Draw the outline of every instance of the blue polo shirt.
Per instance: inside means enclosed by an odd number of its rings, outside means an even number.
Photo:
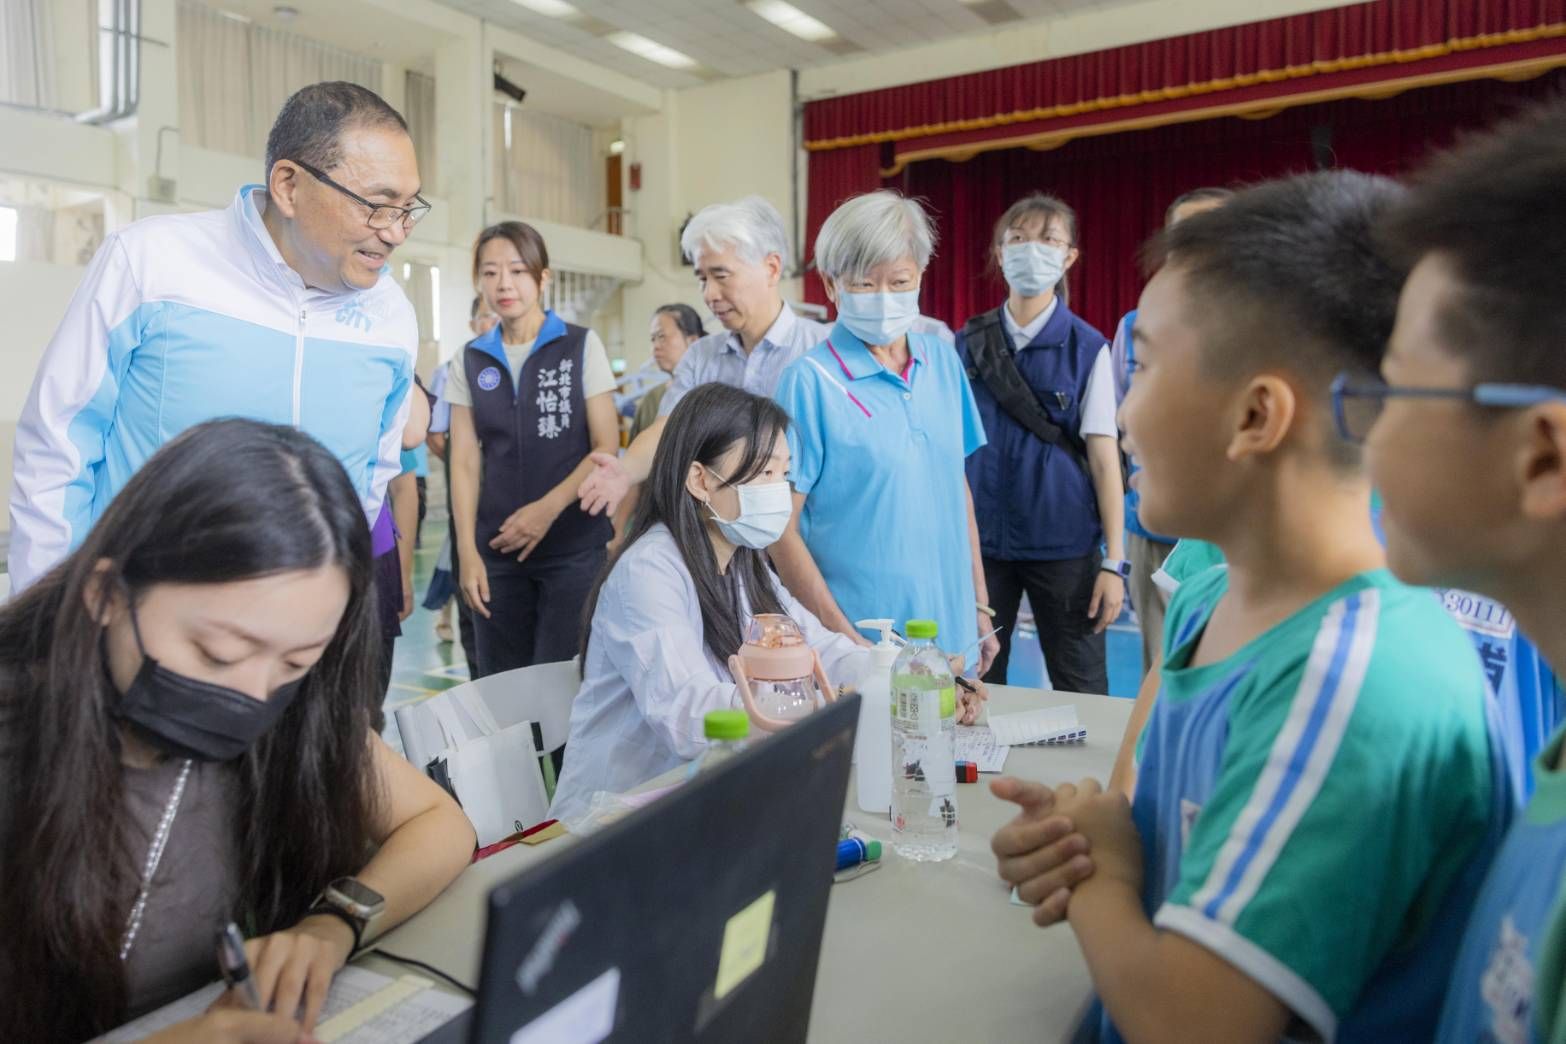
[[[972,548],[968,527],[965,459],[986,444],[984,428],[965,373],[952,346],[931,335],[909,333],[910,366],[902,375],[886,370],[863,342],[838,323],[825,341],[791,364],[782,375],[774,396],[794,421],[788,434],[794,489],[806,496],[800,525],[803,538],[840,608],[850,620],[888,616],[904,627],[908,619],[933,618],[939,626],[938,647],[960,653],[977,638]]]

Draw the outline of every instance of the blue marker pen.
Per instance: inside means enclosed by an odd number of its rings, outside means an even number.
[[[877,862],[881,858],[882,850],[881,842],[874,840],[866,841],[856,837],[852,837],[837,843],[836,873],[866,862]]]

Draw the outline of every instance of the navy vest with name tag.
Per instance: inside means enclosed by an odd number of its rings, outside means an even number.
[[[540,499],[566,478],[592,450],[583,387],[586,329],[563,321],[549,311],[532,350],[522,363],[519,381],[513,381],[503,346],[501,324],[464,348],[464,368],[472,399],[472,418],[483,455],[476,529],[477,546],[487,558],[510,560],[514,555],[500,556],[488,546],[506,519],[519,508]],[[605,546],[612,537],[612,524],[607,515],[589,516],[573,498],[529,557],[529,561]]]
[[[1064,447],[1048,444],[1013,418],[980,379],[971,385],[989,443],[967,458],[966,466],[984,557],[1010,561],[1053,561],[1080,558],[1092,554],[1103,539],[1095,490],[1090,475]],[[1054,425],[1074,434],[1080,429],[1088,379],[1105,339],[1061,302],[1037,336],[1015,355],[1016,366]],[[963,333],[957,334],[956,347],[964,367],[972,366]],[[995,314],[999,336],[1011,339],[998,310]]]

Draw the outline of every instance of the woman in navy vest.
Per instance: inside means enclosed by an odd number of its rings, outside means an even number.
[[[547,248],[538,231],[521,222],[504,222],[483,230],[474,247],[474,281],[490,310],[501,319],[491,331],[469,343],[452,361],[446,396],[451,405],[452,515],[459,552],[461,592],[475,615],[476,678],[534,664],[568,660],[575,654],[588,593],[604,563],[613,528],[607,516],[593,517],[580,510],[575,491],[592,469],[589,454],[618,450],[618,422],[612,400],[614,380],[602,341],[590,330],[564,322],[541,303],[550,278]]]
[[[970,319],[956,339],[990,441],[966,461],[975,507],[986,579],[1002,649],[984,680],[1005,683],[1011,642],[1023,592],[1028,593],[1052,686],[1065,691],[1104,693],[1108,689],[1104,631],[1118,616],[1124,601],[1123,488],[1119,455],[1114,382],[1109,348],[1103,335],[1072,313],[1067,306],[1066,272],[1078,258],[1076,216],[1070,207],[1053,197],[1035,193],[1013,204],[995,225],[991,251],[1011,290],[1004,305]],[[997,365],[1020,372],[1022,384],[1011,398],[994,378]]]

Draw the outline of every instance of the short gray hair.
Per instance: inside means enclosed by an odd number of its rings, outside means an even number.
[[[871,268],[911,256],[921,271],[926,267],[934,251],[936,234],[928,213],[920,202],[890,190],[883,189],[851,198],[836,209],[822,225],[815,243],[815,262],[820,273],[832,280],[863,278]]]
[[[714,204],[705,207],[690,219],[681,236],[681,248],[684,255],[694,263],[698,262],[701,251],[718,252],[731,247],[748,263],[761,264],[769,254],[778,254],[785,271],[790,265],[790,254],[787,229],[779,211],[763,197],[752,195],[733,202]]]

